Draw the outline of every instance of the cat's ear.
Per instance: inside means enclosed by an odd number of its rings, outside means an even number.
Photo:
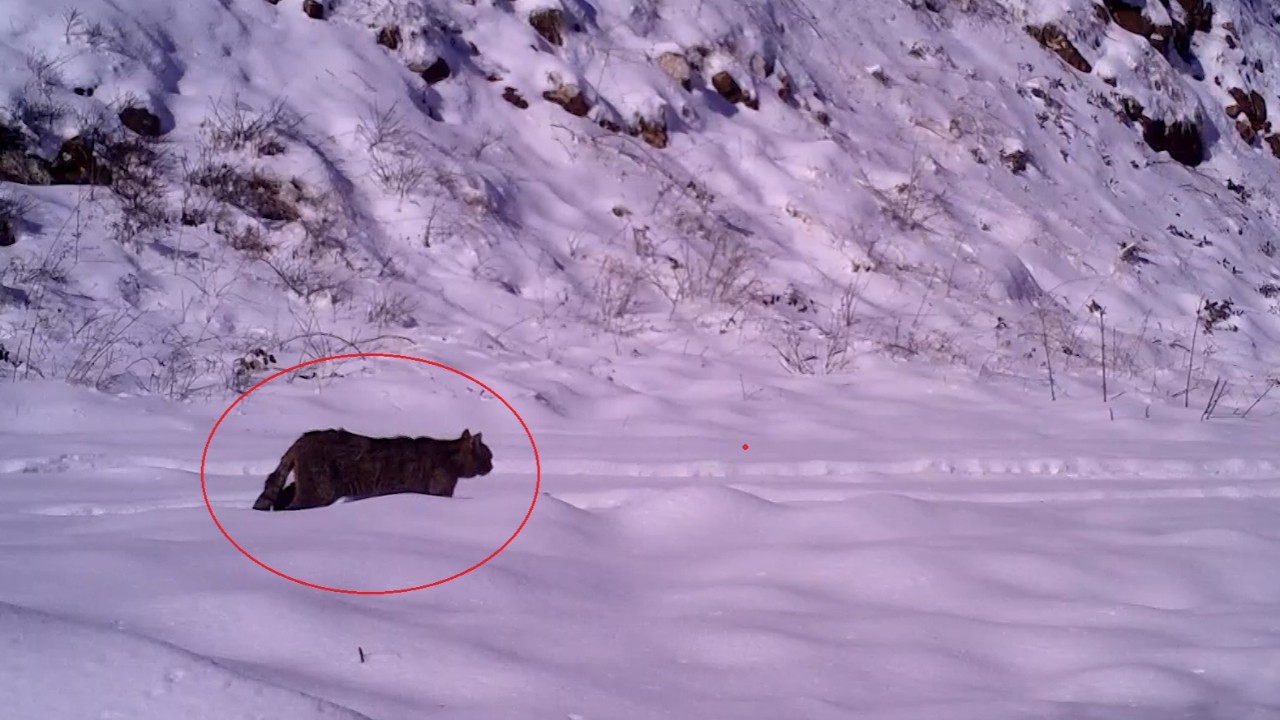
[[[482,432],[477,432],[474,436],[472,442],[477,445],[481,443],[482,437]]]
[[[460,439],[467,442],[470,442],[472,437],[469,429],[465,429]]]

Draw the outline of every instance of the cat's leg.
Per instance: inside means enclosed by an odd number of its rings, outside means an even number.
[[[449,472],[442,470],[437,470],[432,473],[425,494],[444,497],[452,497],[455,489],[458,482],[458,478]]]
[[[333,483],[329,479],[323,468],[317,468],[301,462],[295,469],[294,495],[284,510],[297,510],[328,506],[338,499],[332,489]]]
[[[263,511],[278,510],[282,508],[279,498],[282,489],[292,467],[291,459],[287,453],[278,466],[268,477],[265,482],[263,491],[253,505],[253,509]]]

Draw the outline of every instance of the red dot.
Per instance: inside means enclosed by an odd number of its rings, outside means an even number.
[[[745,451],[749,449],[749,445],[745,443],[742,445],[742,449]]]

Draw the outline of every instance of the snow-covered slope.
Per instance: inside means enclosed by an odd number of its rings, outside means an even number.
[[[570,3],[347,0],[309,18],[297,1],[70,3],[64,8],[7,0],[4,53],[9,177],[72,181],[89,177],[75,142],[49,172],[22,157],[38,150],[50,158],[68,136],[96,137],[115,188],[5,186],[17,241],[5,253],[3,336],[8,373],[180,396],[244,384],[236,363],[258,348],[285,362],[350,348],[437,352],[441,343],[461,343],[495,359],[557,362],[578,371],[635,354],[749,358],[804,374],[855,369],[860,357],[886,353],[1046,383],[1048,372],[1100,374],[1106,334],[1112,382],[1164,399],[1185,388],[1185,367],[1207,388],[1218,375],[1258,386],[1272,367],[1277,343],[1277,140],[1263,116],[1277,105],[1277,28],[1270,9],[1226,1],[1207,11],[1195,0],[1108,12],[1084,2],[883,3],[865,7],[839,2]],[[154,144],[118,127],[127,107],[132,126],[163,133]]]

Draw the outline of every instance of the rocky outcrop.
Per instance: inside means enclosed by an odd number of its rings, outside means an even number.
[[[144,108],[130,106],[125,108],[119,112],[118,117],[122,125],[139,136],[152,138],[159,137],[162,133],[160,117]]]
[[[642,117],[637,122],[636,130],[639,136],[642,140],[651,146],[658,149],[663,149],[667,147],[669,139],[667,127],[664,121],[658,120],[652,120]]]
[[[584,117],[590,112],[590,106],[584,94],[578,86],[573,84],[562,84],[553,90],[544,92],[542,97],[548,101],[561,106],[569,113],[578,117]]]
[[[452,75],[450,67],[442,56],[429,65],[417,64],[410,64],[408,69],[418,75],[429,85],[433,85],[449,78]]]
[[[731,73],[727,71],[719,71],[712,78],[712,87],[727,101],[734,104],[742,104],[752,109],[758,109],[758,100],[744,90]]]
[[[1270,132],[1271,125],[1268,119],[1268,110],[1265,100],[1262,95],[1255,91],[1248,91],[1235,87],[1228,90],[1233,102],[1226,107],[1225,111],[1229,117],[1236,120],[1235,125],[1238,133],[1245,142],[1253,145],[1259,137]]]
[[[1264,139],[1271,151],[1276,158],[1280,160],[1280,135],[1270,135]]]
[[[508,86],[504,88],[502,96],[504,100],[520,109],[527,109],[529,105],[528,101],[513,87]]]
[[[395,25],[383,27],[379,30],[376,37],[376,42],[380,45],[389,49],[394,50],[398,49],[403,42],[403,38],[400,27]]]
[[[304,0],[302,4],[302,9],[305,14],[312,19],[321,20],[325,19],[325,7],[323,3],[318,0]]]
[[[559,8],[544,8],[535,11],[529,15],[528,21],[537,33],[550,44],[557,47],[562,46],[564,42],[564,14]]]
[[[1198,166],[1204,159],[1204,150],[1200,127],[1193,121],[1183,120],[1167,123],[1163,120],[1153,120],[1143,117],[1143,139],[1155,152],[1167,152],[1171,159],[1190,167]]]
[[[657,63],[661,69],[684,89],[689,92],[692,88],[692,66],[683,54],[672,52],[664,52],[657,58]]]
[[[1092,72],[1092,66],[1071,42],[1064,31],[1056,25],[1046,24],[1041,26],[1031,25],[1026,26],[1024,30],[1043,47],[1057,54],[1066,63],[1080,72],[1088,74]]]

